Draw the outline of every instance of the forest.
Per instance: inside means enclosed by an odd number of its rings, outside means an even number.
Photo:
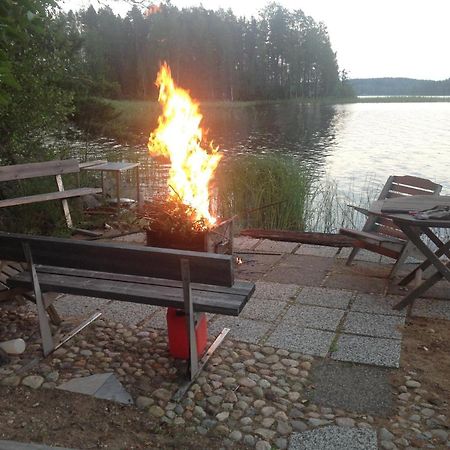
[[[2,164],[12,164],[42,157],[41,152],[46,136],[62,130],[65,124],[74,120],[83,126],[92,116],[101,121],[113,115],[112,106],[100,99],[156,100],[157,92],[154,82],[161,61],[167,61],[177,82],[200,100],[229,101],[243,100],[304,99],[349,95],[344,70],[340,73],[325,25],[317,22],[300,10],[290,11],[275,3],[268,4],[257,16],[249,19],[235,16],[231,11],[205,9],[201,7],[179,9],[168,3],[150,7],[142,11],[134,6],[125,17],[118,16],[110,7],[63,12],[57,0],[1,0],[0,5],[0,156]]]

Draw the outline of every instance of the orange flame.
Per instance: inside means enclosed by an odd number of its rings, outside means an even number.
[[[210,197],[209,186],[221,157],[217,149],[210,144],[207,149],[202,147],[203,132],[200,125],[203,116],[199,112],[199,104],[192,100],[187,91],[176,86],[171,76],[170,68],[165,62],[161,67],[157,77],[156,84],[159,88],[159,102],[164,109],[158,120],[158,127],[150,135],[148,146],[151,156],[169,157],[171,164],[168,183],[170,188],[169,196],[174,200],[179,200],[194,210],[196,220],[203,220],[209,228],[218,220],[210,214]]]

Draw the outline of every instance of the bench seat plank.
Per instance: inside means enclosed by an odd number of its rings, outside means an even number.
[[[76,188],[78,189],[73,189],[55,192],[40,194],[29,196],[0,200],[0,208],[7,207],[29,204],[54,200],[58,200],[89,195],[98,194],[102,192],[102,188]]]
[[[62,293],[88,296],[167,307],[184,308],[183,293],[182,287],[167,285],[163,285],[163,280],[156,280],[149,279],[145,282],[134,282],[117,280],[117,274],[105,274],[105,279],[81,276],[76,275],[77,270],[72,269],[72,274],[49,273],[38,271],[39,281],[42,290],[49,292],[53,291]],[[248,283],[245,289],[245,283],[240,283],[238,288],[230,288],[222,287],[216,292],[212,289],[208,290],[203,286],[198,289],[197,285],[192,285],[193,306],[195,311],[200,312],[238,316],[254,291],[254,284]],[[24,271],[9,279],[7,284],[12,287],[31,288],[32,284],[31,276],[29,272]]]
[[[88,270],[65,268],[41,265],[36,265],[37,273],[45,273],[97,279],[121,281],[140,284],[152,285],[158,285],[178,288],[182,289],[182,281],[133,275],[129,275]],[[217,285],[213,285],[197,283],[191,283],[192,289],[199,291],[241,295],[247,296],[251,290],[252,294],[254,290],[254,284],[246,281],[235,281],[231,287],[225,287]]]

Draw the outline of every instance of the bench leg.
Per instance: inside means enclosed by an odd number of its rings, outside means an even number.
[[[180,387],[173,397],[173,401],[180,401],[189,389],[216,349],[221,343],[231,329],[225,328],[208,349],[199,362],[198,358],[197,347],[196,331],[193,306],[190,283],[190,278],[189,261],[185,259],[181,259],[181,271],[183,287],[184,305],[185,314],[187,325],[190,355],[189,356],[189,365],[188,380],[180,386]]]
[[[35,267],[33,261],[30,247],[28,243],[23,243],[22,245],[29,268],[31,274],[33,287],[37,308],[40,331],[42,339],[43,350],[44,356],[46,356],[53,351],[55,347],[52,336],[48,317],[45,310],[44,303]]]

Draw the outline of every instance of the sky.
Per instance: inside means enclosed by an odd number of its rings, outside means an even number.
[[[450,59],[448,55],[448,46],[450,42],[450,27],[448,23],[450,16],[450,0],[285,0],[280,0],[277,2],[289,9],[301,9],[316,20],[324,22],[327,27],[333,49],[337,54],[339,67],[346,70],[350,78],[399,77],[440,80],[450,78]],[[236,15],[253,16],[267,4],[267,0],[172,0],[172,4],[180,7],[197,6],[201,4],[208,9],[231,8]],[[92,4],[97,7],[100,1],[102,5],[108,5],[119,14],[124,15],[130,7],[128,3],[122,0],[64,0],[64,9],[78,9]],[[158,4],[158,0],[150,0],[143,5]]]

